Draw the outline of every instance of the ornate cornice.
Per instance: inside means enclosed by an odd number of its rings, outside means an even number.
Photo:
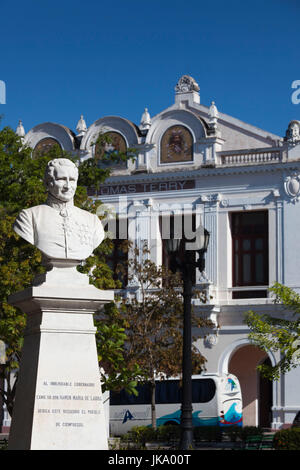
[[[195,168],[195,167],[187,169],[178,168],[171,171],[166,169],[155,173],[134,175],[115,175],[107,179],[105,184],[146,183],[152,181],[156,182],[168,180],[176,181],[184,179],[188,180],[193,179],[195,180],[203,177],[218,176],[226,176],[242,174],[252,174],[278,172],[300,172],[300,160],[299,162],[271,163],[270,164],[254,165],[236,166],[232,167],[226,166],[226,167],[219,165],[212,168]]]

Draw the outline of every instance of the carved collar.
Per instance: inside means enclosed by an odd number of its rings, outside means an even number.
[[[48,194],[48,198],[47,196],[46,204],[56,210],[63,217],[67,217],[72,212],[74,207],[74,204],[73,197],[70,201],[66,202],[59,200],[49,193]]]

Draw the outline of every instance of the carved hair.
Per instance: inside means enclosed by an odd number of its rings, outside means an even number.
[[[44,180],[46,187],[48,187],[48,184],[54,180],[54,170],[60,166],[66,166],[71,167],[75,170],[77,178],[78,178],[78,169],[74,163],[70,160],[65,158],[58,158],[50,161],[48,163],[45,171]]]

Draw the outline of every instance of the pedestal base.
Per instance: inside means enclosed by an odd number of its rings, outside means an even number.
[[[77,285],[56,285],[52,275],[53,281],[34,286],[10,297],[9,302],[27,313],[27,324],[24,341],[11,428],[9,439],[9,449],[64,450],[107,449],[106,421],[103,408],[99,368],[96,347],[93,314],[102,304],[113,300],[113,292],[99,290],[85,282],[77,282]],[[79,275],[73,274],[79,281]]]

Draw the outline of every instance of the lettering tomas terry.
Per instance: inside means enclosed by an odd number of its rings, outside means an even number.
[[[168,181],[145,183],[117,184],[119,185],[101,185],[100,189],[96,190],[91,188],[89,191],[89,195],[109,196],[114,195],[122,195],[140,193],[156,192],[171,191],[177,191],[187,189],[195,189],[195,180],[184,180],[182,181]]]

